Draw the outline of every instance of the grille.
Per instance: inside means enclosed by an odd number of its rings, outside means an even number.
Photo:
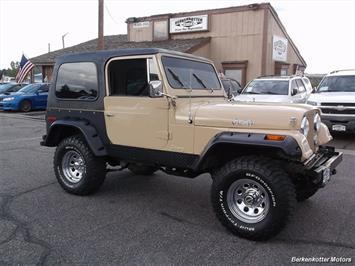
[[[325,102],[321,103],[321,106],[338,106],[351,107],[355,107],[355,103],[323,103]]]
[[[350,109],[340,110],[329,108],[321,108],[323,114],[346,114],[355,115],[355,109]]]

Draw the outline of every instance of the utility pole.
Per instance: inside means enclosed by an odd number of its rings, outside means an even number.
[[[65,36],[70,32],[68,32],[63,35],[62,36],[62,40],[63,50],[65,48],[65,44],[64,40]]]
[[[97,49],[100,50],[104,50],[104,0],[98,0],[98,5],[99,3],[98,10],[98,44]]]

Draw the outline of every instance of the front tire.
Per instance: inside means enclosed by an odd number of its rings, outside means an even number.
[[[106,174],[106,163],[103,158],[94,156],[90,148],[82,136],[77,135],[75,136],[71,136],[62,140],[56,149],[54,157],[54,169],[56,177],[59,183],[64,190],[72,194],[81,195],[86,195],[94,193],[100,188],[104,181]]]
[[[24,112],[28,112],[31,111],[32,107],[31,101],[27,100],[23,100],[20,104],[20,111]]]
[[[224,226],[233,233],[241,237],[253,240],[265,240],[277,234],[286,224],[294,210],[296,202],[296,195],[294,186],[287,174],[281,167],[276,166],[276,162],[270,159],[265,158],[245,156],[234,160],[228,163],[212,174],[213,180],[211,195],[212,204],[217,217]]]

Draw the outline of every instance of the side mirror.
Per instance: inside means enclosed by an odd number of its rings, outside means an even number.
[[[242,94],[240,93],[244,90],[241,88],[237,90],[238,94]]]
[[[313,87],[312,89],[312,93],[316,92],[316,87]]]
[[[296,88],[292,88],[291,95],[293,96],[297,94],[298,92],[298,90]]]
[[[154,80],[156,81],[150,81],[149,84],[149,96],[153,98],[162,97],[163,95],[163,88],[162,81],[158,80]]]

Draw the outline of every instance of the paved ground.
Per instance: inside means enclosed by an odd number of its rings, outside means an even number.
[[[276,238],[264,243],[248,241],[233,236],[222,227],[214,216],[209,200],[209,193],[211,181],[207,174],[192,180],[167,175],[160,172],[151,177],[135,176],[127,171],[109,174],[103,187],[97,194],[89,197],[72,196],[64,192],[56,182],[52,168],[53,149],[39,146],[40,137],[44,132],[44,124],[41,113],[34,113],[30,116],[18,114],[0,113],[0,265],[36,264],[91,265],[95,264],[106,265],[233,265],[286,265],[291,263],[292,257],[336,257],[351,258],[354,265],[355,233],[355,183],[353,179],[355,170],[355,146],[354,136],[337,136],[334,145],[344,150],[346,154],[337,174],[328,187],[322,190],[310,200],[299,204],[293,221]]]

